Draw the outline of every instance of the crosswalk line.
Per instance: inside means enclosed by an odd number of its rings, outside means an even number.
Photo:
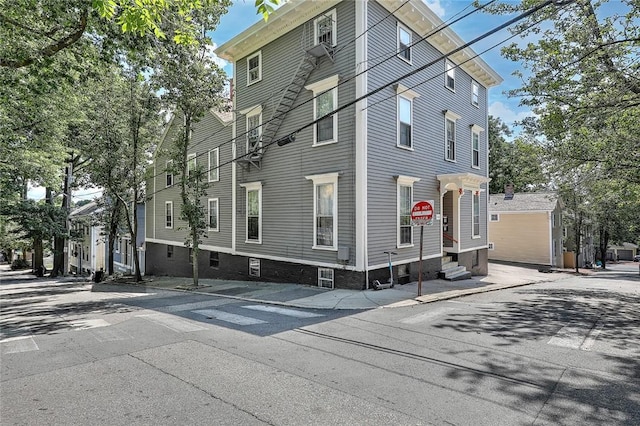
[[[591,328],[584,326],[579,326],[569,325],[561,328],[547,343],[552,345],[569,348],[577,349],[581,347],[587,336]]]
[[[322,317],[325,315],[293,309],[292,309],[266,305],[249,305],[245,306],[242,306],[242,308],[247,309],[266,312],[275,313],[291,317],[302,318],[313,318]]]
[[[76,320],[70,321],[70,324],[73,330],[84,330],[93,328],[106,327],[110,326],[110,323],[109,323],[103,319],[84,319],[80,320]]]
[[[179,318],[175,316],[163,313],[156,313],[152,314],[136,315],[139,317],[148,320],[177,332],[190,332],[207,330],[207,327],[201,326],[192,321]]]
[[[438,308],[433,310],[422,313],[405,318],[399,321],[400,322],[406,324],[417,324],[425,322],[451,311],[455,310],[457,308]]]
[[[167,313],[171,313],[185,311],[191,311],[195,310],[214,306],[218,306],[231,303],[231,300],[225,300],[221,299],[219,300],[214,300],[173,305],[166,306],[153,308],[155,310],[161,312]]]
[[[7,338],[0,341],[0,352],[2,355],[14,353],[18,353],[34,351],[40,350],[38,346],[35,342],[32,336],[20,336],[18,337]]]
[[[205,309],[203,310],[195,310],[191,312],[204,316],[208,318],[214,318],[221,321],[226,322],[232,323],[238,325],[249,325],[264,324],[268,322],[262,320],[217,310],[211,309]]]

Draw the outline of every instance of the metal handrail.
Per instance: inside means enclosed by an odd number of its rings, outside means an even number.
[[[450,235],[443,231],[443,236],[447,239],[455,243],[458,243],[458,241]]]

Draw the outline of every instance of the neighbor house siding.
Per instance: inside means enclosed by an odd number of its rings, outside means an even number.
[[[490,241],[494,244],[494,249],[489,251],[489,258],[495,260],[530,263],[534,264],[549,265],[550,261],[549,218],[549,212],[522,213],[492,212],[499,215],[499,221],[491,223]]]

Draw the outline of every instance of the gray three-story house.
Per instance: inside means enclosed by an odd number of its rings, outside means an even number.
[[[219,56],[233,62],[233,116],[227,123],[213,115],[200,122],[193,136],[193,157],[216,170],[207,201],[216,221],[202,244],[208,254],[201,256],[200,276],[304,283],[333,288],[368,288],[373,280],[388,281],[388,252],[394,253],[391,257],[395,280],[417,280],[420,231],[410,221],[412,203],[421,200],[432,201],[435,211],[433,223],[424,227],[423,277],[434,278],[441,273],[449,278],[487,273],[487,184],[488,180],[487,89],[502,82],[500,76],[468,47],[450,54],[465,43],[420,0],[400,1],[323,1],[292,1],[282,6],[265,22],[255,24],[216,50]],[[188,250],[183,245],[185,230],[178,230],[179,197],[177,188],[157,192],[160,186],[170,187],[169,176],[162,175],[166,160],[157,155],[147,210],[147,274],[188,274]]]

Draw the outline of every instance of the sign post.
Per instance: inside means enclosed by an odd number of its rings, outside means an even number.
[[[418,296],[422,296],[422,267],[423,249],[424,225],[432,225],[433,223],[434,203],[432,199],[428,201],[419,201],[413,204],[411,211],[411,219],[414,226],[420,225],[419,265],[418,292]]]

